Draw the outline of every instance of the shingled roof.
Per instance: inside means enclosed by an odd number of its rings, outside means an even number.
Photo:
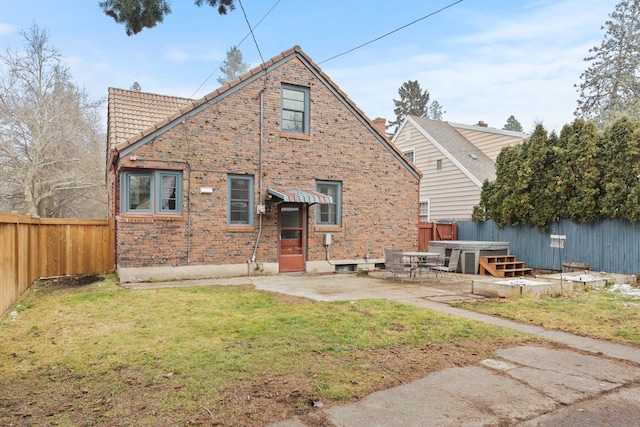
[[[201,110],[223,98],[235,89],[264,75],[271,69],[295,57],[300,58],[319,79],[324,81],[331,90],[374,132],[385,147],[396,154],[398,158],[412,173],[418,180],[422,173],[411,163],[406,161],[397,147],[390,143],[386,136],[355,104],[298,46],[294,46],[201,98],[196,100],[109,88],[109,107],[108,130],[109,147],[122,155],[124,150],[134,148],[136,144],[142,143],[153,134],[160,132],[180,120],[184,115]]]
[[[108,127],[109,149],[113,148],[117,145],[125,142],[129,138],[158,122],[170,116],[181,108],[194,101],[192,99],[161,95],[137,91],[108,88]]]
[[[484,180],[495,181],[495,164],[488,156],[470,142],[447,122],[443,121],[414,116],[407,116],[417,128],[422,130],[428,134],[437,145],[440,150],[448,157],[457,161],[459,165],[465,169],[474,176],[481,185]]]

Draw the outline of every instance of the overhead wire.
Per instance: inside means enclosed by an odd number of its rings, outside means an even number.
[[[462,2],[464,0],[458,0],[431,13],[393,30],[383,35],[362,44],[346,51],[331,57],[320,62],[318,62],[318,66],[319,65],[334,59],[352,52],[365,46],[375,42],[390,35],[410,26],[425,19],[435,15],[441,12]]]
[[[384,38],[419,22],[442,12],[460,3],[465,0],[457,0],[437,10],[399,27],[382,35],[343,52],[326,59],[317,63],[319,65],[345,55]],[[264,65],[264,60],[256,39],[253,30],[258,27],[263,20],[272,12],[275,7],[279,4],[280,0],[277,0],[274,4],[258,22],[255,26],[252,27],[249,22],[241,0],[238,0],[242,10],[246,22],[249,27],[249,32],[244,37],[236,46],[239,47],[251,34],[262,62]],[[218,70],[224,62],[224,59],[195,91],[191,96],[191,99]]]
[[[245,35],[239,43],[234,46],[239,47],[249,37],[249,35],[253,35],[253,30],[258,27],[265,18],[272,12],[275,7],[279,4],[280,0],[277,0],[273,5],[257,23],[253,28],[249,26],[250,31]],[[193,98],[195,95],[209,80],[220,68],[226,59],[226,57],[211,73],[194,92],[189,98]],[[243,4],[240,2],[241,8]],[[246,13],[245,15],[245,21],[246,19]],[[260,55],[261,59],[262,57],[261,53]],[[261,62],[264,63],[264,60]],[[244,13],[244,7],[243,10]],[[254,39],[255,42],[255,36]]]
[[[250,24],[241,0],[238,0],[246,22],[249,28],[250,33],[252,37],[257,50],[261,59],[261,63],[264,64],[264,61],[265,62],[260,49],[254,33],[253,29]]]

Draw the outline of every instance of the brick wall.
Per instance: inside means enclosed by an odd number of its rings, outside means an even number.
[[[382,246],[417,249],[418,181],[347,107],[298,59],[294,58],[269,73],[267,79],[258,79],[162,134],[121,159],[117,169],[141,167],[184,170],[183,214],[176,216],[119,216],[117,240],[118,266],[126,267],[169,266],[246,263],[253,253],[258,230],[258,216],[253,227],[227,227],[227,174],[249,174],[255,177],[255,205],[263,204],[269,187],[288,187],[315,190],[316,180],[342,181],[342,227],[315,227],[315,206],[310,206],[308,218],[308,261],[325,260],[324,233],[333,233],[332,260],[363,258],[368,251],[372,257],[382,257]],[[280,87],[282,82],[310,88],[310,133],[307,137],[280,133]],[[258,262],[277,262],[277,209],[271,209],[263,218],[263,229],[257,254]],[[263,195],[259,200],[260,94],[262,90],[265,109],[263,148]],[[213,194],[200,194],[200,187],[213,187]],[[114,182],[116,198],[120,198],[118,184]],[[135,154],[136,162],[129,160]]]

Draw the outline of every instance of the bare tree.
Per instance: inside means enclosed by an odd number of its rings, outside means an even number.
[[[31,215],[46,217],[98,217],[106,215],[106,204],[104,178],[104,152],[101,141],[99,106],[102,102],[89,99],[88,95],[73,83],[68,69],[61,62],[61,56],[49,43],[49,33],[34,24],[28,31],[20,32],[25,41],[24,51],[19,53],[8,51],[0,59],[4,63],[6,72],[0,76],[0,178],[5,186],[4,205]]]

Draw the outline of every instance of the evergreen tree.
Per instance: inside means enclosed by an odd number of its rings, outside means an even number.
[[[429,105],[430,95],[427,89],[423,91],[418,81],[412,81],[410,80],[402,84],[398,91],[400,96],[400,100],[393,99],[395,105],[394,112],[396,115],[396,121],[390,121],[388,127],[395,127],[391,134],[394,135],[398,127],[408,115],[431,118],[437,120],[442,120],[445,112],[439,102],[435,100]]]
[[[514,116],[515,115],[511,115],[502,129],[505,130],[513,131],[518,132],[523,132],[523,128],[521,124]]]
[[[472,219],[477,221],[492,219],[498,226],[505,225],[531,224],[545,230],[550,223],[560,218],[570,219],[577,222],[588,222],[607,218],[640,223],[640,123],[623,116],[606,128],[604,132],[598,130],[594,122],[577,119],[570,125],[564,126],[559,137],[552,133],[548,136],[542,125],[537,125],[530,138],[520,145],[504,148],[496,159],[496,181],[483,183],[479,206],[474,207]]]
[[[226,59],[220,69],[224,75],[217,79],[218,83],[222,85],[226,84],[248,71],[249,65],[244,63],[241,51],[237,47],[233,46],[227,53]]]
[[[428,110],[428,112],[427,117],[428,117],[435,120],[443,120],[445,112],[447,111],[443,111],[443,108],[441,104],[436,100],[435,100],[429,105]]]
[[[581,119],[577,119],[570,125],[565,125],[561,132],[560,139],[563,146],[562,157],[557,160],[559,172],[558,177],[558,186],[561,190],[558,199],[559,217],[566,218],[579,222],[585,222],[592,221],[601,217],[598,202],[601,195],[601,190],[600,186],[601,178],[598,147],[600,139],[599,133],[594,123],[590,121],[586,122]]]
[[[638,198],[640,191],[640,124],[624,116],[608,126],[604,133],[603,174],[604,193],[601,202],[601,207],[604,217],[622,220],[640,221],[640,202]]]
[[[483,191],[481,195],[481,202],[483,202],[482,211],[486,212],[486,218],[494,220],[498,226],[507,225],[514,225],[520,223],[516,210],[520,203],[519,194],[524,190],[518,186],[520,168],[521,166],[525,142],[520,145],[506,147],[499,153],[496,163],[496,180],[483,186]]]
[[[548,224],[557,218],[556,182],[554,176],[553,151],[552,146],[556,145],[558,139],[553,132],[550,137],[542,125],[538,124],[525,147],[523,166],[520,170],[518,188],[522,190],[520,205],[517,209],[518,214],[521,223],[535,225],[542,229],[546,228]]]
[[[139,83],[136,80],[130,88],[130,90],[135,91],[141,91],[141,87]]]
[[[409,115],[421,117],[426,116],[428,111],[428,103],[431,96],[427,90],[422,90],[418,81],[412,81],[410,80],[402,84],[398,91],[400,96],[400,100],[393,99],[395,105],[394,112],[396,115],[396,121],[392,122],[391,125],[398,125]]]
[[[124,23],[126,28],[126,34],[130,36],[138,33],[145,28],[151,28],[162,22],[165,16],[171,13],[171,9],[168,0],[104,0],[99,2],[99,4],[105,14],[111,17],[118,23]],[[235,9],[234,0],[195,0],[195,4],[200,7],[204,2],[213,7],[217,7],[218,14],[224,15]]]
[[[591,63],[587,70],[582,73],[580,77],[578,107],[574,115],[582,118],[595,120],[599,128],[603,128],[623,112],[636,120],[640,118],[640,0],[626,0],[618,3],[603,27],[607,31],[602,44],[589,50],[590,55],[583,60]]]

